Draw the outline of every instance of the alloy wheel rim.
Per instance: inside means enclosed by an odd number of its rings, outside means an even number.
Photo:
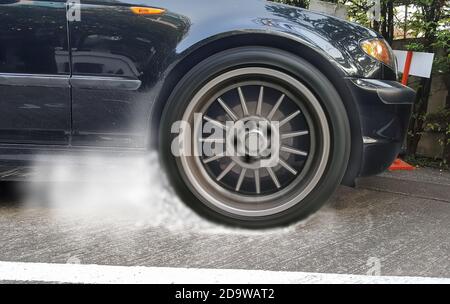
[[[192,133],[185,135],[185,142],[190,142],[197,156],[181,156],[179,165],[184,172],[189,185],[197,192],[206,204],[219,211],[233,214],[237,216],[265,216],[281,212],[293,206],[311,192],[319,181],[325,169],[330,149],[330,136],[326,117],[319,102],[309,89],[296,79],[284,73],[266,68],[243,68],[225,73],[208,82],[194,97],[189,104],[183,116],[183,121],[189,122],[193,127]],[[225,131],[223,136],[208,136],[203,128],[205,121]],[[203,145],[221,146],[221,153],[203,154]],[[227,154],[231,145],[235,151],[238,146],[244,147],[244,154]],[[269,156],[269,164],[274,154],[278,152],[278,157],[274,157],[276,164],[264,165],[260,163]],[[200,122],[193,120],[194,113],[199,113],[201,117]],[[236,140],[228,134],[245,133]],[[265,130],[253,126],[265,122]],[[227,123],[232,127],[239,126],[233,133]],[[270,154],[261,154],[270,147]],[[268,144],[275,142],[278,146]]]

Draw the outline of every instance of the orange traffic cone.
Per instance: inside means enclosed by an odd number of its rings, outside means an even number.
[[[416,169],[415,167],[398,158],[397,158],[389,168],[389,171],[397,171],[402,170],[407,171],[411,171]]]

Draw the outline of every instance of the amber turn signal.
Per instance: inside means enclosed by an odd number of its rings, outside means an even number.
[[[130,8],[133,13],[139,15],[159,15],[164,13],[166,11],[163,9],[156,8],[142,7],[132,7]]]
[[[391,67],[395,67],[395,60],[392,49],[390,47],[384,39],[371,39],[369,40],[365,40],[361,42],[361,47],[364,52],[370,56],[382,62]]]

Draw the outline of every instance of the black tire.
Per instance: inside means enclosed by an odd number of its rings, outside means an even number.
[[[182,200],[197,213],[213,221],[230,225],[251,228],[266,228],[286,225],[305,218],[323,206],[339,185],[346,170],[350,152],[350,129],[346,111],[339,95],[328,79],[316,68],[301,58],[281,50],[264,47],[242,47],[225,51],[207,58],[192,69],[178,84],[171,95],[163,112],[160,129],[160,154],[163,165],[173,186]],[[311,137],[310,142],[318,143],[315,151],[327,156],[327,158],[311,155],[311,165],[308,170],[317,170],[323,167],[323,172],[318,178],[315,174],[314,187],[308,187],[308,178],[315,172],[306,172],[303,176],[306,181],[298,180],[299,189],[294,187],[287,191],[285,196],[279,196],[280,206],[284,206],[281,201],[289,201],[290,207],[275,213],[257,213],[263,215],[249,216],[244,212],[237,214],[212,203],[198,189],[190,180],[183,164],[179,157],[175,157],[171,151],[172,141],[178,136],[170,131],[173,123],[182,119],[188,106],[203,88],[222,75],[231,75],[236,71],[255,71],[254,79],[267,76],[258,74],[256,72],[269,70],[275,75],[281,75],[279,81],[276,77],[268,78],[282,87],[292,91],[293,100],[301,95],[303,109],[310,114],[310,126],[317,127],[315,135],[318,139]],[[314,95],[318,102],[315,107],[311,106],[305,91],[299,92],[289,76],[305,86]],[[326,117],[326,122],[317,120],[321,117]],[[320,130],[324,125],[328,125],[328,130]],[[260,179],[258,171],[258,178],[254,172],[254,179]],[[329,139],[329,145],[326,144],[325,137]],[[306,191],[304,197],[299,191]],[[319,116],[322,110],[325,116]],[[255,193],[255,200],[260,199]],[[258,195],[261,190],[258,184]],[[294,201],[298,197],[302,197],[298,201]],[[279,210],[274,207],[269,210]],[[211,88],[211,92],[218,89]],[[315,164],[322,166],[316,168]],[[237,81],[233,78],[230,82]],[[322,152],[327,149],[328,153]]]

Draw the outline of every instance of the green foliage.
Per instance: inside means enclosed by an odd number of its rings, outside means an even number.
[[[364,26],[369,27],[371,26],[370,22],[367,16],[367,11],[373,6],[366,0],[340,0],[339,3],[347,5],[348,9],[348,15],[351,21],[358,23]]]
[[[446,29],[438,31],[436,37],[436,41],[431,46],[437,51],[438,55],[435,59],[434,65],[434,69],[437,73],[444,74],[448,74],[450,71],[450,25],[449,18],[447,18],[446,25]]]
[[[417,8],[410,16],[408,27],[414,37],[418,38],[422,41],[408,44],[406,49],[414,51],[433,52],[436,54],[433,70],[435,73],[444,74],[448,73],[450,69],[450,13],[449,2],[445,2],[444,0],[418,0],[414,1]]]
[[[426,116],[425,131],[439,133],[443,134],[442,138],[438,142],[444,149],[448,149],[450,146],[450,109],[443,109],[436,113],[429,114]]]
[[[309,4],[309,0],[274,0],[272,1],[286,4],[303,8],[307,8]]]
[[[418,39],[406,46],[408,50],[435,53],[435,59],[433,65],[433,74],[448,74],[450,69],[450,34],[449,11],[449,3],[444,0],[415,0],[414,5],[415,9],[411,14],[407,25],[410,32],[408,32]],[[426,114],[427,110],[428,101],[430,94],[430,80],[421,80],[421,85],[418,89],[418,98],[416,102],[408,133],[408,152],[415,157],[418,143],[421,137],[424,132],[437,132],[443,134],[438,143],[444,148],[444,153],[442,163],[447,167],[450,157],[450,111],[447,107],[433,114]]]
[[[450,144],[450,109],[445,109],[445,108],[435,113],[427,114],[425,118],[425,131],[441,133],[448,137],[448,142],[440,142],[441,145],[446,145]]]
[[[449,169],[449,165],[445,160],[437,159],[439,158],[434,158],[415,156],[409,155],[404,158],[406,162],[418,168],[425,167],[433,168],[443,170],[447,170]]]
[[[420,52],[424,52],[424,45],[421,43],[416,42],[412,42],[407,45],[406,44],[406,49],[410,51]]]

